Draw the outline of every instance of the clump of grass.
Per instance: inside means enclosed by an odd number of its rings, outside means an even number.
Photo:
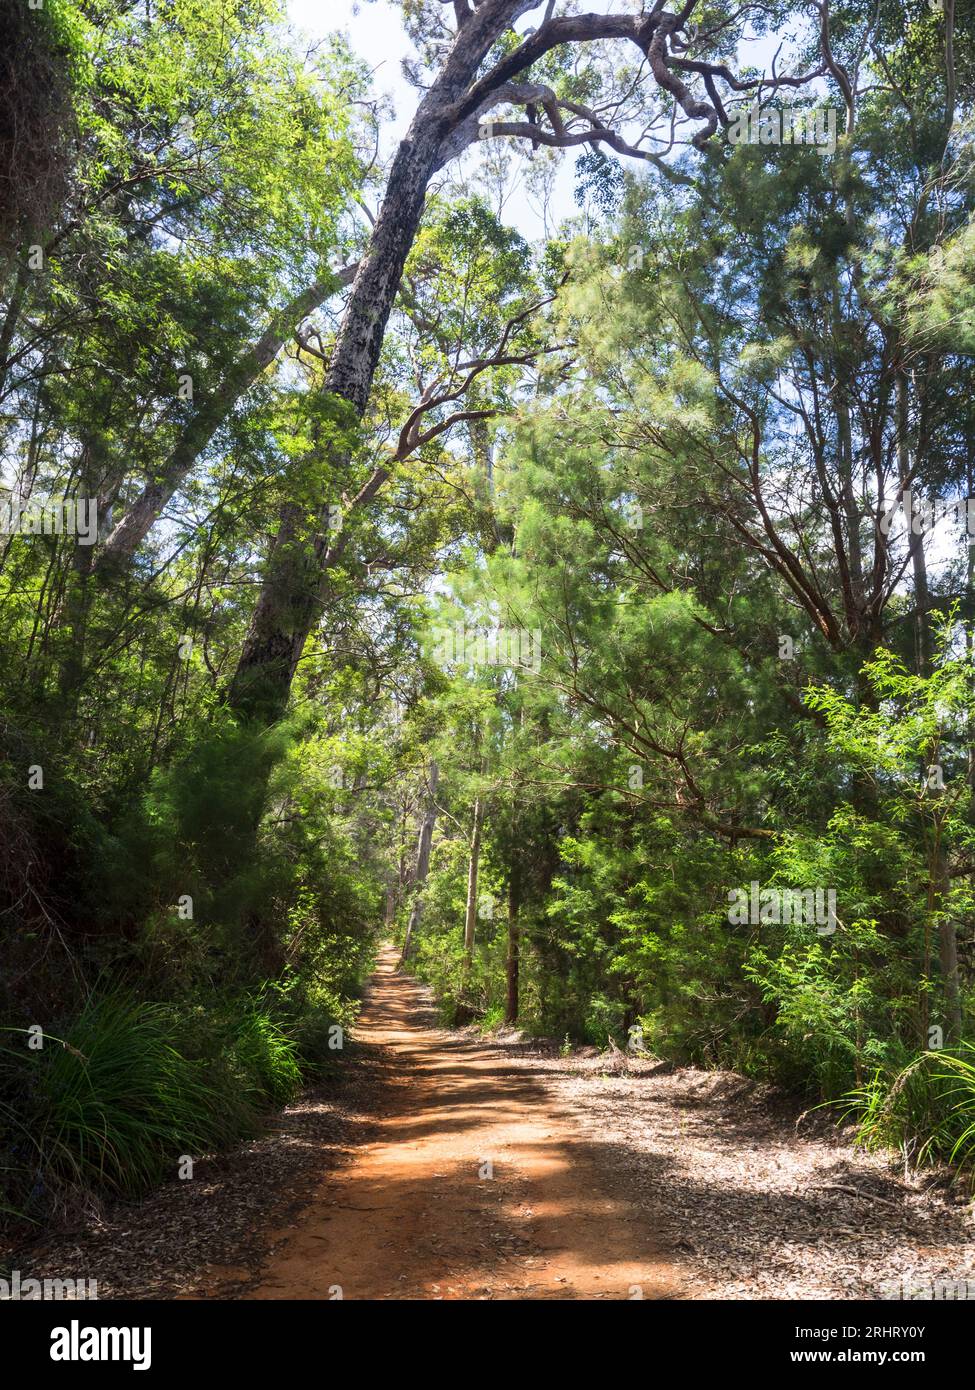
[[[950,1050],[923,1053],[895,1073],[878,1068],[864,1084],[846,1093],[840,1103],[845,1106],[843,1118],[854,1117],[857,1125],[856,1142],[869,1149],[897,1148],[903,1152],[906,1161],[915,1167],[944,1162],[975,1173],[975,1047],[969,1042]]]
[[[194,1010],[182,1015],[173,1007],[115,991],[93,997],[62,1038],[47,1037],[42,1052],[7,1045],[0,1050],[0,1174],[8,1195],[0,1201],[0,1212],[27,1219],[70,1201],[71,1194],[90,1193],[134,1197],[152,1189],[174,1172],[179,1155],[199,1156],[224,1149],[260,1131],[262,1114],[292,1099],[304,1081],[298,1043],[272,1014],[268,1001],[259,995],[219,1001],[208,1011]]]
[[[173,1016],[165,1006],[114,993],[91,1000],[63,1041],[48,1039],[34,1089],[34,1122],[29,1129],[38,1169],[45,1183],[131,1196],[144,1192],[162,1181],[174,1157],[182,1153],[199,1154],[225,1146],[255,1127],[255,1108],[209,1072],[207,1061],[187,1058],[173,1044]]]
[[[303,1081],[297,1042],[288,1036],[280,1025],[263,1006],[259,999],[246,1000],[237,1015],[233,1046],[234,1061],[244,1075],[246,1087],[258,1102],[268,1097],[277,1105],[284,1104],[296,1094]]]

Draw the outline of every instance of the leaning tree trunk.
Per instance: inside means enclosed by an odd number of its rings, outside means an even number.
[[[98,575],[116,574],[129,566],[136,552],[162,514],[167,504],[185,481],[199,458],[240,400],[275,359],[299,323],[326,300],[337,282],[343,282],[345,272],[338,272],[335,277],[317,281],[272,315],[270,324],[257,340],[242,350],[219,385],[210,391],[201,390],[201,401],[186,423],[168,456],[100,547],[94,562],[94,570]]]
[[[427,188],[434,173],[478,137],[480,115],[508,99],[523,105],[526,89],[515,80],[555,48],[607,38],[632,41],[648,61],[655,83],[675,97],[685,116],[708,121],[692,139],[698,149],[719,127],[719,106],[698,100],[670,66],[668,45],[685,25],[698,0],[689,0],[678,15],[657,6],[651,12],[629,15],[573,14],[553,18],[550,4],[540,25],[483,73],[484,60],[520,16],[538,7],[542,0],[481,0],[474,6],[455,0],[458,29],[441,69],[420,104],[393,161],[386,192],[367,253],[360,265],[323,385],[335,407],[334,442],[326,459],[336,502],[347,489],[357,425],[364,416],[400,278],[421,221]],[[228,695],[228,703],[242,718],[268,724],[283,714],[301,651],[329,599],[321,578],[332,553],[323,534],[329,499],[323,497],[316,517],[295,505],[283,507],[255,612]],[[727,77],[723,66],[702,66],[712,97],[714,77]],[[545,143],[579,144],[577,136],[556,132]],[[593,126],[592,144],[615,134],[599,124]],[[535,127],[529,122],[524,130],[516,122],[514,132],[531,134]],[[542,89],[531,83],[530,107]]]
[[[499,34],[524,5],[518,0],[481,5],[462,26],[440,74],[419,105],[407,135],[399,146],[367,254],[361,261],[323,386],[335,403],[336,440],[330,458],[335,504],[348,484],[353,434],[365,413],[388,322],[408,254],[419,229],[429,182],[442,162],[444,141],[456,122],[455,103],[459,102]],[[329,598],[321,577],[328,554],[327,521],[330,499],[324,498],[317,516],[309,518],[298,504],[283,506],[260,594],[229,693],[229,705],[244,718],[270,724],[283,714],[302,649]]]

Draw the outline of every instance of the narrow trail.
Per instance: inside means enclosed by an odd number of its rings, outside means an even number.
[[[326,1178],[293,1227],[276,1235],[274,1252],[245,1296],[251,1299],[329,1298],[364,1299],[652,1299],[680,1297],[680,1274],[658,1258],[647,1215],[629,1202],[626,1180],[601,1169],[588,1138],[567,1116],[547,1084],[466,1037],[451,1037],[436,1028],[423,988],[397,971],[395,951],[383,951],[362,1012],[357,1039],[389,1057],[391,1076],[375,1139],[361,1148],[349,1165]]]

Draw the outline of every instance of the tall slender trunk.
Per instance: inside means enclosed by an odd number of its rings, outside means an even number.
[[[956,925],[948,909],[950,882],[940,816],[935,824],[929,862],[928,908],[929,922],[925,929],[925,979],[931,969],[930,916],[936,915],[938,932],[939,958],[945,1009],[946,1041],[957,1041],[961,1033],[961,1012]],[[930,676],[932,668],[932,650],[930,620],[930,601],[923,533],[915,535],[908,515],[909,543],[914,582],[916,663],[919,676]],[[902,369],[897,373],[897,421],[898,461],[902,491],[910,472],[908,379]],[[924,752],[920,774],[925,777],[927,766],[939,756],[935,748]],[[924,1045],[927,1044],[927,1000],[923,1006]],[[916,443],[917,454],[923,451],[925,441],[923,430]]]
[[[917,670],[920,675],[931,675],[930,593],[927,574],[923,535],[911,536],[911,551],[914,593],[916,610],[915,623],[915,641]]]
[[[464,940],[464,976],[468,974],[472,963],[475,939],[480,852],[483,815],[483,802],[481,796],[475,798],[473,825],[470,848]]]
[[[930,675],[931,661],[929,591],[923,533],[915,535],[910,515],[906,519],[908,531],[908,543],[912,566],[915,606],[915,637],[916,667],[919,674]],[[909,435],[909,403],[907,378],[902,368],[897,371],[897,433],[898,469],[902,493],[911,474]]]
[[[0,401],[6,395],[6,383],[10,365],[9,355],[14,336],[23,308],[30,273],[26,261],[22,261],[18,268],[17,274],[0,331]]]
[[[401,956],[401,964],[407,964],[415,947],[416,935],[422,914],[423,888],[428,872],[434,831],[437,814],[436,798],[439,776],[438,764],[432,759],[428,770],[427,794],[423,818],[418,836],[416,856],[413,877],[413,899]]]
[[[962,1025],[956,924],[947,906],[950,886],[946,856],[939,823],[935,834],[931,866],[931,873],[934,890],[933,898],[937,910],[940,968],[945,1010],[945,1042],[956,1043],[961,1039]]]
[[[519,921],[520,893],[520,868],[517,853],[512,845],[508,891],[508,921],[506,975],[506,1022],[513,1027],[517,1022],[520,1004],[520,941],[521,933]]]
[[[970,670],[975,647],[975,612],[972,607],[975,596],[975,536],[966,534],[967,550],[964,606],[965,622],[965,646]],[[968,725],[968,782],[975,789],[975,685],[970,685]],[[970,448],[966,461],[966,497],[970,499],[975,495],[975,458]]]
[[[76,539],[71,554],[62,597],[56,617],[57,625],[63,633],[66,644],[59,672],[60,719],[65,725],[74,718],[85,675],[90,621],[94,595],[91,582],[93,567],[94,549]],[[102,515],[105,503],[105,468],[106,448],[103,440],[97,436],[86,442],[80,461],[76,492],[77,498],[94,501],[96,520]]]
[[[71,554],[69,572],[65,581],[66,592],[59,621],[67,639],[67,648],[60,666],[59,679],[60,714],[63,722],[70,722],[76,711],[84,675],[90,605],[91,549],[76,544]]]

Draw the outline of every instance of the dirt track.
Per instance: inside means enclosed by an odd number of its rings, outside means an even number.
[[[396,971],[396,955],[388,949],[381,957],[356,1034],[360,1041],[391,1056],[391,1080],[375,1140],[361,1148],[350,1165],[326,1179],[291,1231],[278,1233],[275,1253],[245,1297],[256,1299],[324,1298],[369,1299],[612,1299],[681,1297],[677,1272],[657,1258],[646,1215],[630,1204],[623,1179],[610,1190],[582,1132],[566,1116],[546,1084],[488,1048],[436,1029],[422,988]]]
[[[826,1113],[736,1074],[629,1059],[622,1068],[592,1047],[565,1057],[555,1044],[507,1033],[485,1043],[477,1033],[438,1030],[427,990],[395,971],[395,956],[383,955],[352,1048],[332,1075],[269,1120],[266,1132],[229,1153],[200,1158],[191,1181],[172,1180],[145,1199],[100,1208],[0,1259],[36,1278],[71,1276],[97,1280],[100,1298],[278,1299],[343,1297],[347,1299],[626,1299],[638,1288],[645,1299],[878,1299],[891,1279],[929,1288],[932,1280],[975,1280],[975,1210],[968,1187],[929,1170],[906,1175],[895,1157],[854,1148]]]

